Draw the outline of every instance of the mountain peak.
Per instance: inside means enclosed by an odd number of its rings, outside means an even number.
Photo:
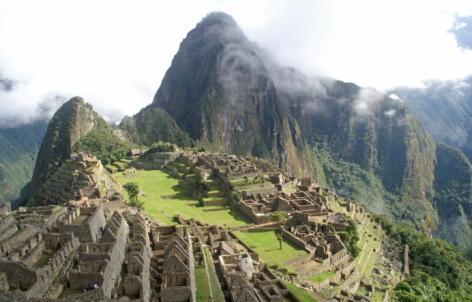
[[[216,24],[223,25],[237,26],[237,24],[235,20],[234,20],[232,16],[224,12],[212,12],[207,15],[207,16],[203,18],[199,25],[203,26],[207,26]]]
[[[64,161],[69,158],[72,153],[73,146],[77,143],[78,140],[92,129],[96,122],[96,115],[91,105],[85,102],[83,98],[76,96],[63,104],[56,112],[49,123],[47,131],[40,148],[30,187],[30,192],[36,192],[49,176],[53,174]]]
[[[222,12],[212,12],[200,21],[193,30],[191,30],[182,44],[190,44],[202,42],[206,43],[219,42],[223,44],[230,42],[238,42],[247,40],[244,34],[232,16]]]

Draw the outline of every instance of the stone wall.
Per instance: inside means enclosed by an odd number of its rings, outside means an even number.
[[[59,225],[59,229],[63,232],[73,232],[75,236],[79,238],[81,242],[95,242],[99,237],[101,233],[101,230],[105,227],[106,223],[103,207],[103,205],[91,208],[80,208],[80,215],[90,215],[85,222],[78,224],[74,222],[76,220],[70,221],[69,218],[61,224]],[[74,219],[79,219],[80,217],[79,215]]]
[[[17,289],[26,290],[33,286],[38,280],[38,277],[35,271],[31,269],[24,264],[20,262],[16,262],[3,260],[0,260],[0,272],[5,273],[10,287],[12,289]]]
[[[105,269],[103,272],[103,277],[102,290],[105,297],[111,297],[111,293],[114,288],[121,271],[121,266],[125,257],[126,245],[126,239],[128,235],[129,230],[128,225],[124,219],[120,214],[120,224],[117,230],[115,240],[115,244],[112,249],[110,255],[110,260],[107,264]]]
[[[0,225],[0,241],[2,241],[12,236],[18,229],[15,219],[10,215],[8,215],[1,220]]]
[[[124,294],[131,298],[139,298],[141,301],[146,302],[150,300],[151,293],[150,282],[150,262],[152,251],[150,245],[149,232],[149,228],[143,217],[138,214],[126,216],[130,226],[128,252],[125,261],[127,269],[127,273],[122,281]]]

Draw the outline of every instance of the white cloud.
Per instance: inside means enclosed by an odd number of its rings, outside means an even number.
[[[420,85],[422,81],[432,78],[438,79],[461,78],[472,71],[472,51],[458,48],[450,29],[454,26],[455,16],[472,15],[472,8],[469,1],[435,1],[419,0],[413,1],[345,0],[291,1],[287,0],[197,1],[155,1],[85,0],[81,1],[63,0],[0,0],[0,70],[5,76],[20,82],[12,93],[0,93],[0,120],[20,119],[26,121],[36,116],[37,104],[55,93],[68,97],[80,95],[93,104],[99,112],[115,121],[125,114],[133,114],[150,102],[181,41],[202,17],[211,11],[219,10],[231,13],[249,37],[257,42],[283,64],[291,65],[310,75],[321,74],[382,89],[398,85]]]
[[[383,99],[384,95],[378,91],[374,89],[370,88],[361,88],[358,92],[354,101],[354,108],[359,115],[363,115],[372,114],[372,107],[377,103]]]
[[[391,109],[386,111],[385,110],[384,115],[385,115],[389,117],[393,117],[395,115],[396,111],[395,109]]]
[[[398,101],[402,103],[404,103],[404,100],[397,95],[398,94],[392,93],[390,95],[389,93],[389,98],[390,98],[394,100]]]

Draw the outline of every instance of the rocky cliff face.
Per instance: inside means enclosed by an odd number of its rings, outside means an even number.
[[[164,111],[198,144],[211,150],[239,154],[250,154],[271,159],[281,166],[287,167],[298,174],[310,174],[314,171],[309,148],[301,135],[300,126],[282,108],[277,90],[259,50],[247,39],[231,17],[220,12],[209,15],[190,32],[181,44],[178,52],[174,58],[151,105],[133,118],[135,124],[139,124],[141,133],[151,133],[150,127],[160,128],[154,124],[142,122],[144,115],[146,120],[153,120],[152,116],[156,116]],[[162,136],[150,134],[154,140]],[[170,142],[179,143],[173,137]]]

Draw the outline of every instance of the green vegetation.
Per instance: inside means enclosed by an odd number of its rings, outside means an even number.
[[[348,221],[348,226],[346,230],[347,231],[342,231],[338,232],[339,235],[341,239],[345,245],[347,249],[353,258],[356,258],[359,254],[360,253],[360,249],[358,245],[359,237],[358,231],[357,229],[357,225],[353,220],[349,218]]]
[[[258,176],[250,177],[245,176],[241,178],[233,179],[230,181],[231,185],[236,186],[246,186],[252,184],[263,184],[267,181],[268,181],[267,177],[263,175],[256,175]]]
[[[307,251],[296,247],[286,240],[283,241],[285,244],[283,249],[280,249],[276,232],[272,230],[271,231],[251,232],[247,232],[235,231],[235,235],[247,245],[258,253],[261,259],[270,266],[275,264],[279,269],[284,268],[291,272],[295,272],[295,268],[287,263],[291,260],[306,255]]]
[[[472,122],[470,116],[472,109],[472,102],[470,102],[472,95],[469,84],[472,85],[472,79],[470,76],[464,79],[459,79],[452,81],[428,81],[425,87],[418,88],[408,87],[404,87],[396,88],[394,92],[402,98],[408,106],[420,120],[426,129],[439,141],[461,149],[472,160]]]
[[[275,222],[279,225],[279,229],[276,234],[279,242],[280,249],[282,249],[282,243],[283,239],[282,234],[282,230],[281,226],[282,226],[287,222],[288,218],[288,213],[284,211],[274,211],[271,216],[274,221]]]
[[[293,284],[288,282],[284,282],[284,284],[297,299],[301,302],[317,302],[317,301],[310,292]]]
[[[208,278],[207,269],[203,266],[196,266],[195,269],[195,273],[196,293],[196,297],[197,301],[210,301],[210,286]]]
[[[11,128],[6,128],[0,129],[0,201],[13,201],[19,197],[21,190],[31,178],[36,157],[41,141],[46,129],[46,124],[43,122],[39,122],[28,125]],[[15,201],[12,206],[16,206]]]
[[[320,148],[314,148],[316,156],[323,168],[326,176],[328,186],[335,189],[338,194],[349,197],[356,201],[363,203],[371,212],[395,217],[399,221],[404,221],[419,229],[435,228],[437,225],[437,215],[436,210],[432,207],[431,202],[423,198],[411,197],[417,193],[411,192],[401,195],[398,187],[398,190],[389,191],[384,185],[381,178],[371,171],[364,169],[358,164],[344,160],[338,156],[333,152]],[[418,185],[418,184],[409,183],[407,187]],[[424,183],[425,179],[420,181]]]
[[[186,218],[193,218],[205,223],[213,224],[216,222],[223,226],[242,226],[247,224],[247,221],[242,217],[232,212],[229,207],[215,206],[202,207],[198,205],[198,201],[194,199],[182,197],[182,193],[179,188],[179,179],[159,170],[148,171],[138,170],[136,176],[126,176],[122,173],[116,174],[115,178],[122,184],[132,181],[138,184],[142,192],[140,199],[144,204],[144,210],[157,220],[162,224],[167,225],[173,224],[175,215],[181,215]]]
[[[334,157],[332,153],[327,150],[320,148],[315,148],[314,151],[318,160],[323,168],[328,186],[335,189],[340,195],[347,196],[366,205],[368,208],[377,213],[389,214],[391,211],[389,204],[395,200],[395,195],[389,194],[377,177],[361,168],[358,164],[348,162],[344,160]]]
[[[429,238],[426,234],[418,232],[410,227],[403,224],[397,224],[384,217],[377,217],[378,220],[389,235],[397,242],[402,245],[408,244],[410,249],[410,268],[411,276],[397,286],[395,290],[395,300],[400,301],[472,301],[472,265],[471,261],[467,259],[453,246],[445,241]]]
[[[130,200],[134,201],[138,200],[138,195],[140,191],[139,188],[138,184],[135,182],[129,182],[125,184],[124,183],[123,187],[126,191],[128,195]]]
[[[213,301],[216,302],[225,302],[225,300],[224,295],[217,276],[210,251],[209,251],[208,247],[204,246],[204,256],[206,260],[207,264],[207,272],[208,270],[210,289],[213,297]]]
[[[174,119],[165,111],[161,109],[149,106],[141,111],[132,118],[125,118],[122,122],[119,127],[127,132],[128,137],[135,143],[149,146],[158,141],[165,141],[176,144],[181,147],[190,147],[194,146],[194,142],[187,133],[181,130],[181,129]]]
[[[209,184],[200,178],[195,175],[188,175],[183,177],[182,181],[179,183],[178,188],[181,193],[185,197],[191,198],[199,200],[199,201],[208,196],[208,193],[210,189]]]
[[[132,145],[118,138],[113,132],[113,130],[99,115],[95,113],[95,127],[78,141],[74,148],[75,151],[88,151],[101,160],[104,165],[118,161],[127,157],[128,152]]]
[[[440,219],[444,223],[441,223],[438,234],[440,237],[456,244],[472,255],[472,231],[469,219],[472,215],[472,166],[466,156],[457,149],[442,144],[438,144],[437,149],[437,161],[435,175],[435,191],[434,198]]]
[[[152,153],[161,152],[174,152],[177,150],[177,146],[174,144],[167,142],[159,141],[157,142],[152,144],[148,152]]]
[[[139,209],[143,209],[144,207],[144,203],[140,201],[138,197],[140,192],[139,185],[135,182],[129,182],[122,186],[126,191],[128,195],[130,201],[130,205]]]
[[[334,276],[336,274],[333,272],[329,271],[325,271],[325,272],[315,275],[312,276],[308,279],[311,281],[316,283],[320,283]]]

